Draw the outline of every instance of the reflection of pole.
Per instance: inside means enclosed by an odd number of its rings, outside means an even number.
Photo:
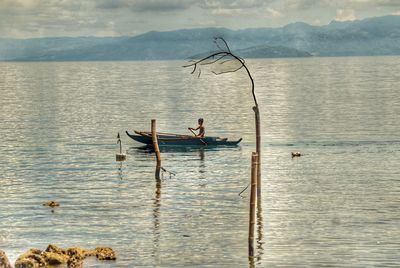
[[[253,151],[251,161],[252,159],[251,172],[251,183],[250,202],[249,223],[248,245],[248,253],[249,257],[253,257],[254,255],[254,232],[256,220],[256,208],[257,186],[257,172],[258,158],[258,154],[254,152]]]
[[[160,177],[161,167],[159,164],[157,164],[155,172],[155,176],[156,182],[160,184],[161,186],[161,181]]]
[[[152,139],[154,150],[156,154],[157,162],[157,166],[161,166],[161,157],[159,148],[158,143],[156,128],[156,120],[154,119],[151,120],[151,125]]]
[[[161,182],[160,180],[156,178],[156,183],[155,198],[153,204],[154,210],[153,208],[154,226],[154,241],[153,239],[154,250],[153,255],[155,259],[156,267],[159,263],[159,252],[160,232],[160,217],[161,197]]]
[[[262,257],[262,255],[264,254],[263,241],[262,243],[263,237],[263,220],[261,203],[261,199],[258,199],[258,196],[257,198],[257,261],[261,261]]]

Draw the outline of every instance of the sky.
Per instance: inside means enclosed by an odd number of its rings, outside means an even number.
[[[166,31],[187,28],[222,27],[233,29],[239,29],[265,27],[280,27],[289,23],[301,21],[314,25],[324,25],[329,23],[333,20],[344,21],[387,15],[400,15],[400,0],[0,0],[0,38],[26,38],[68,36],[132,36],[151,31]]]

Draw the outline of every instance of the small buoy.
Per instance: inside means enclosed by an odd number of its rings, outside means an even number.
[[[292,158],[297,157],[298,157],[302,156],[301,152],[291,152]]]
[[[127,160],[126,159],[126,154],[123,154],[122,151],[122,144],[120,138],[120,134],[118,133],[117,137],[118,141],[117,139],[117,145],[119,142],[120,146],[120,152],[116,154],[116,161],[120,161],[119,162]]]
[[[126,155],[124,154],[116,154],[116,161],[125,161],[126,159]]]

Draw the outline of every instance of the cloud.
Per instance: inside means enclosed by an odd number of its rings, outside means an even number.
[[[356,18],[355,11],[360,18],[390,14],[400,15],[400,0],[258,0],[0,0],[0,37],[33,37],[56,36],[109,35],[130,35],[155,30],[163,31],[183,28],[200,27],[204,25],[210,25],[235,29],[253,27],[276,27],[297,21],[318,24],[328,24],[335,16],[337,20],[352,20]]]
[[[259,8],[268,4],[275,1],[250,0],[202,0],[204,1],[199,1],[199,5],[203,8],[212,9],[218,8],[231,9],[244,9],[255,8]]]
[[[129,1],[123,0],[115,0],[109,1],[111,0],[97,0],[95,4],[97,8],[104,9],[116,9],[123,8],[129,6]]]
[[[114,9],[129,8],[135,12],[163,12],[178,11],[187,9],[193,5],[197,1],[193,0],[97,0],[95,3],[97,8],[104,9]]]
[[[335,20],[338,21],[351,21],[356,20],[356,17],[353,9],[339,9],[337,10],[336,11],[336,15]]]
[[[150,11],[162,12],[175,11],[188,9],[191,5],[192,6],[195,1],[189,0],[171,0],[167,1],[163,0],[137,0],[136,2],[135,0],[132,6],[132,10],[142,12],[152,12]]]
[[[377,5],[384,6],[396,7],[400,7],[400,1],[398,0],[377,0],[376,3]]]
[[[268,14],[269,14],[273,17],[282,17],[283,15],[282,13],[272,8],[269,8],[269,6],[266,10]]]

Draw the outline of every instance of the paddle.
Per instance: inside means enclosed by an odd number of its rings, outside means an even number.
[[[204,140],[200,138],[200,140],[204,145],[208,145],[207,144]],[[193,134],[197,137],[196,133],[190,128],[188,128]]]

